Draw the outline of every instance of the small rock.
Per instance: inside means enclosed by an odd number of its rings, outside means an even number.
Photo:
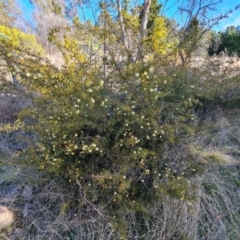
[[[12,224],[14,220],[14,216],[13,212],[6,207],[1,205],[0,206],[0,230],[1,230],[8,227]]]

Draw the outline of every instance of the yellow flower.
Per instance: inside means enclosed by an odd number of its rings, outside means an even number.
[[[100,83],[101,88],[104,84],[104,81],[102,79],[100,82]]]

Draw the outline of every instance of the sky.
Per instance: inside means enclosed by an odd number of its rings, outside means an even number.
[[[220,30],[224,30],[229,26],[240,26],[240,9],[238,9],[231,14],[228,19],[226,19],[220,23],[219,28]],[[221,14],[224,14],[226,12],[230,9],[234,9],[234,7],[240,3],[239,0],[223,0],[221,4],[219,4],[219,8],[218,12]]]
[[[170,18],[174,18],[177,22],[181,22],[182,18],[179,13],[177,6],[178,5],[182,3],[187,4],[185,3],[189,0],[168,0],[163,1],[163,0],[158,2],[164,2],[168,4],[165,4],[163,10],[165,15]],[[239,26],[240,24],[240,8],[233,13],[229,15],[229,18],[222,20],[218,25],[213,27],[213,30],[218,31],[223,31],[229,26]],[[217,6],[217,10],[208,15],[210,18],[218,16],[218,15],[226,13],[229,9],[234,9],[235,6],[239,4],[239,0],[222,0]],[[29,1],[30,0],[18,0],[19,3],[21,7],[23,14],[27,20],[28,19],[31,23],[33,21],[32,14],[33,8]],[[86,18],[88,19],[92,19],[91,15],[89,10],[86,10]],[[208,0],[202,0],[205,1],[210,1]],[[215,1],[219,1],[217,0],[212,0]]]
[[[240,4],[239,0],[212,0],[215,2],[221,2],[217,5],[216,6],[216,10],[212,12],[209,14],[209,18],[213,18],[227,12],[231,9],[234,9],[235,6]],[[239,26],[240,24],[240,9],[239,9],[230,14],[228,19],[226,19],[222,20],[219,24],[213,27],[213,30],[218,31],[224,31],[229,26]],[[177,22],[181,22],[182,18],[180,15],[177,5],[185,4],[189,1],[183,0],[167,0],[167,3],[165,8],[166,10],[166,14],[169,18],[173,18],[177,20]],[[209,0],[203,0],[203,2],[209,2]]]

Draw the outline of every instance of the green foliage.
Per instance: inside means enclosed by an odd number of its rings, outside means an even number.
[[[170,55],[176,52],[177,42],[169,38],[169,30],[167,26],[167,20],[163,17],[155,17],[154,19],[154,23],[151,33],[147,39],[146,39],[149,44],[151,48],[152,52],[159,54],[162,56],[167,54]]]
[[[57,4],[53,3],[53,12],[57,15],[61,15],[62,14],[62,10],[61,6],[60,6]]]
[[[193,18],[190,22],[186,29],[183,29],[183,32],[181,38],[182,38],[179,44],[179,51],[184,64],[186,60],[189,60],[192,55],[192,53],[196,50],[199,43],[201,39],[202,35],[201,27],[198,19],[197,18]]]
[[[123,13],[124,23],[128,30],[129,29],[133,29],[131,30],[135,33],[137,33],[139,30],[140,25],[138,17],[135,15],[133,15],[127,12],[128,11],[123,11]]]
[[[191,108],[192,102],[188,100],[180,102],[169,92],[170,85],[164,87],[164,78],[159,76],[154,79],[154,74],[150,71],[139,72],[139,77],[129,75],[129,79],[139,80],[139,85],[135,82],[121,83],[117,92],[111,93],[103,87],[104,82],[99,78],[98,69],[85,69],[84,64],[78,68],[67,68],[63,71],[40,72],[44,76],[35,80],[35,84],[42,94],[46,91],[44,95],[35,102],[35,107],[25,112],[24,116],[31,116],[36,120],[36,124],[29,126],[29,130],[34,130],[39,137],[39,141],[29,149],[30,164],[36,163],[40,169],[56,176],[62,175],[71,184],[77,182],[84,193],[84,197],[95,204],[111,204],[112,216],[116,218],[112,225],[124,234],[126,227],[121,230],[121,220],[126,212],[138,211],[144,212],[145,207],[158,199],[163,195],[169,195],[183,200],[195,198],[188,193],[188,188],[192,188],[189,178],[197,173],[200,166],[186,153],[185,159],[178,159],[176,163],[167,153],[175,144],[180,144],[180,139],[192,133],[192,129],[187,125],[191,123],[192,113]]]
[[[209,55],[217,54],[217,55],[223,52],[227,51],[227,54],[231,56],[231,55],[236,54],[239,56],[240,56],[240,32],[236,27],[232,26],[233,27],[228,27],[226,31],[224,32],[220,32],[217,34],[213,34],[212,38],[208,51]]]
[[[32,84],[43,96],[36,101],[36,108],[27,111],[31,116],[37,120],[37,125],[33,127],[40,137],[38,145],[34,147],[38,154],[35,155],[40,168],[57,175],[62,174],[67,180],[74,181],[77,177],[83,186],[88,189],[85,194],[96,194],[95,191],[105,192],[104,196],[111,197],[111,200],[121,201],[130,199],[137,202],[145,198],[159,194],[162,188],[161,181],[166,178],[165,174],[174,179],[182,175],[182,171],[174,173],[176,169],[166,168],[165,163],[160,161],[165,153],[163,143],[171,144],[180,140],[176,132],[180,132],[184,135],[191,131],[187,126],[192,117],[191,110],[192,102],[188,100],[178,104],[178,99],[169,92],[172,83],[164,85],[166,79],[155,76],[153,67],[146,71],[141,72],[142,64],[138,65],[141,70],[131,75],[129,79],[136,80],[125,83],[120,78],[117,92],[111,92],[104,88],[104,81],[99,76],[97,68],[91,68],[83,61],[78,68],[74,68],[70,65],[62,71],[58,71],[46,69],[47,73],[43,70],[39,73],[42,77],[37,77]],[[191,164],[187,164],[185,174],[192,174]],[[172,106],[179,114],[175,114],[168,108]],[[164,98],[166,102],[162,104]]]

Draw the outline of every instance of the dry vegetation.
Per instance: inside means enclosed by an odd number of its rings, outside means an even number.
[[[198,68],[205,67],[210,64],[210,66],[217,68],[219,68],[221,75],[222,73],[229,74],[230,74],[231,77],[236,76],[239,74],[240,68],[240,61],[239,57],[235,56],[231,57],[227,56],[227,54],[226,53],[222,53],[221,55],[209,57],[210,58],[206,61],[207,60],[202,57],[194,57],[191,61],[191,66],[194,67]]]
[[[86,211],[81,211],[81,206],[84,206],[86,199],[80,199],[70,191],[64,194],[64,189],[59,186],[61,182],[57,179],[54,181],[49,181],[45,178],[35,173],[36,178],[34,180],[28,177],[35,171],[18,171],[13,178],[5,175],[6,179],[1,184],[1,204],[8,205],[11,209],[15,211],[16,219],[13,227],[3,234],[11,239],[121,239],[117,232],[113,232],[111,226],[111,221],[107,209],[98,209],[94,206],[89,207]],[[198,181],[198,195],[196,201],[192,202],[185,202],[169,198],[163,198],[162,201],[152,206],[149,210],[151,218],[147,218],[140,226],[136,220],[137,216],[126,213],[126,221],[131,222],[129,235],[129,239],[210,239],[239,239],[239,202],[238,200],[240,195],[239,186],[235,180],[239,177],[239,173],[235,168],[215,167],[201,177]],[[18,181],[20,177],[23,181]]]

